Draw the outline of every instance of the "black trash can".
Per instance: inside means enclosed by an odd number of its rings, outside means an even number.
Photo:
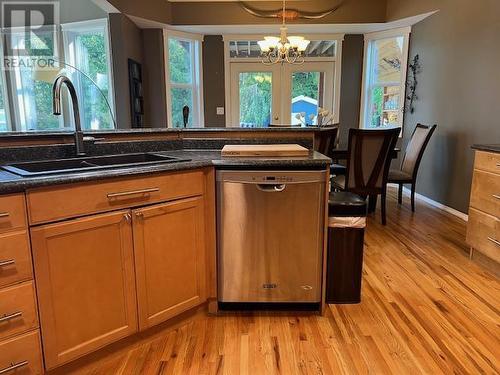
[[[361,286],[363,261],[364,233],[366,225],[366,219],[367,205],[365,199],[355,194],[347,192],[335,192],[330,194],[329,201],[329,218],[328,241],[327,268],[326,302],[333,304],[354,304],[361,302]]]

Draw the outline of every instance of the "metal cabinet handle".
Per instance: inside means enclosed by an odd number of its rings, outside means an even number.
[[[18,317],[22,316],[22,312],[20,311],[5,315],[1,317],[0,318],[0,323],[3,322],[11,320]]]
[[[131,220],[131,216],[130,213],[125,213],[124,215],[124,219],[128,222],[132,221]]]
[[[145,194],[156,192],[158,192],[161,190],[158,188],[151,188],[147,189],[137,190],[131,191],[112,193],[108,193],[107,196],[108,199],[122,197],[128,196],[132,195]]]
[[[500,200],[500,195],[496,194],[493,194],[492,197]]]
[[[6,266],[10,265],[15,264],[15,260],[14,259],[10,259],[8,260],[0,261],[0,267]]]
[[[11,363],[11,365],[10,366],[3,369],[0,369],[0,375],[3,374],[4,374],[17,369],[28,365],[30,363],[27,361],[24,361],[16,363]]]
[[[492,242],[498,246],[500,246],[500,241],[497,240],[491,237],[487,237],[488,240]]]
[[[10,213],[8,212],[1,212],[0,214],[0,218],[4,218],[10,216]]]
[[[136,210],[135,215],[137,218],[142,218],[144,216],[143,212],[139,211],[137,211]]]
[[[283,192],[286,188],[286,184],[279,184],[273,185],[263,184],[260,184],[256,185],[258,190],[265,192]]]

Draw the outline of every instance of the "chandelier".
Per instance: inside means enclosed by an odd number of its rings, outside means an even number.
[[[283,0],[282,23],[280,30],[280,37],[270,36],[263,37],[265,39],[257,42],[261,50],[262,63],[269,65],[279,63],[302,64],[304,61],[304,53],[310,41],[301,36],[287,36],[286,17],[286,0]]]

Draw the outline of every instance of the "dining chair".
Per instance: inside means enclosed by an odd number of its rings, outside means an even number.
[[[321,130],[316,134],[317,140],[317,151],[326,156],[332,157],[332,152],[336,145],[339,127],[334,127],[326,130]]]
[[[389,129],[378,129],[374,130],[362,129],[349,129],[348,143],[347,168],[345,175],[337,175],[332,178],[333,187],[337,189],[351,192],[359,195],[363,197],[381,195],[381,208],[382,224],[386,225],[386,199],[387,181],[391,158],[391,154],[394,149],[401,130],[401,128],[393,128]]]
[[[428,125],[417,124],[407,145],[403,159],[399,169],[390,169],[388,177],[388,183],[398,183],[398,203],[402,205],[402,193],[404,184],[411,184],[411,208],[413,213],[415,210],[415,192],[417,175],[420,163],[422,159],[424,152],[437,125],[427,126]]]

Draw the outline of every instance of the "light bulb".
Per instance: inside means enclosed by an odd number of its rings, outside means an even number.
[[[269,52],[270,48],[269,42],[266,40],[262,40],[257,42],[262,52]]]
[[[298,51],[303,52],[306,50],[310,42],[309,40],[304,39],[300,41],[299,42],[297,46],[298,48]]]
[[[304,37],[298,36],[289,36],[288,39],[289,42],[292,47],[298,47],[300,44],[304,39]]]

